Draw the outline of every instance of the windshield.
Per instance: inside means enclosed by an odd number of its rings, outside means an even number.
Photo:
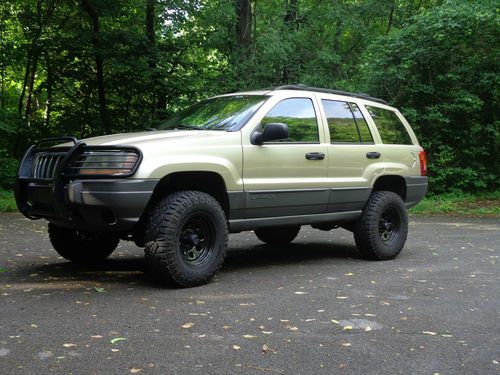
[[[268,97],[260,95],[242,95],[238,96],[233,96],[219,97],[199,102],[173,115],[168,119],[157,126],[158,130],[177,129],[216,130],[229,130],[235,127],[238,128],[248,120]]]

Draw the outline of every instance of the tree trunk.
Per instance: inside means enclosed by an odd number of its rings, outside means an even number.
[[[45,105],[44,122],[44,127],[49,127],[50,123],[52,106],[53,94],[53,71],[50,59],[48,55],[45,55],[47,74],[46,85],[47,97]]]
[[[29,120],[31,113],[31,108],[33,92],[35,81],[37,69],[38,65],[39,51],[36,46],[33,54],[31,66],[31,71],[29,75],[28,87],[26,103],[25,112],[24,118],[27,119],[29,126]]]
[[[24,100],[26,92],[26,87],[30,73],[31,69],[32,52],[30,48],[27,55],[26,65],[23,83],[21,92],[18,103],[18,113],[21,117],[23,113],[24,104]]]
[[[290,0],[290,2],[285,0],[286,10],[284,19],[284,23],[286,28],[286,32],[293,32],[297,31],[298,27],[298,22],[297,24],[298,16],[298,0]],[[282,84],[286,84],[290,83],[293,79],[290,69],[289,63],[285,63],[285,65],[282,70],[281,78],[280,80]]]
[[[390,32],[393,22],[394,13],[396,4],[393,2],[391,6],[388,22],[387,28],[386,31],[386,36]]]
[[[145,23],[146,35],[149,42],[148,59],[148,64],[151,74],[152,81],[151,96],[151,116],[153,120],[156,116],[156,109],[164,109],[160,106],[164,103],[158,99],[158,95],[159,83],[159,79],[156,71],[157,65],[156,47],[155,22],[156,15],[155,8],[157,0],[146,0],[146,16]]]
[[[249,46],[251,45],[252,37],[251,30],[252,32],[252,12],[251,7],[250,0],[236,0],[236,6],[237,24],[236,28],[237,42],[238,47],[245,53],[247,52]]]
[[[92,40],[94,51],[94,55],[96,67],[96,78],[98,93],[99,110],[100,112],[102,127],[107,134],[111,131],[111,120],[107,108],[105,91],[103,67],[104,61],[101,52],[100,33],[99,16],[91,4],[90,0],[82,0],[81,4],[84,10],[86,11],[90,18],[92,34]]]

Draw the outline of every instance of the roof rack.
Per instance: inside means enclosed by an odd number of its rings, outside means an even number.
[[[387,105],[388,103],[384,100],[379,98],[373,97],[363,93],[353,93],[345,91],[339,90],[312,87],[302,84],[296,84],[294,85],[285,85],[271,88],[272,91],[279,90],[294,90],[309,91],[326,93],[353,97],[372,101]]]

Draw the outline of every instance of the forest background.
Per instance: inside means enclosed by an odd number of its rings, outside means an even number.
[[[19,159],[29,144],[42,137],[72,135],[79,138],[148,128],[172,113],[198,100],[220,93],[298,83],[365,93],[385,99],[404,113],[428,154],[431,194],[443,197],[478,197],[498,214],[500,210],[499,177],[500,125],[499,120],[500,42],[499,6],[496,0],[122,0],[1,0],[0,5],[0,199],[8,210],[13,206],[11,192]]]

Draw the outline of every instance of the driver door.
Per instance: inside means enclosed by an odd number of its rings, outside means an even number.
[[[245,193],[246,213],[246,218],[255,218],[289,216],[324,213],[328,204],[329,191],[327,183],[328,165],[328,153],[327,146],[324,142],[324,136],[317,117],[318,109],[314,97],[295,97],[284,99],[275,104],[264,116],[255,130],[260,132],[269,123],[283,123],[288,126],[289,138],[270,142],[265,142],[261,145],[253,145],[247,138],[243,143],[243,180]]]

